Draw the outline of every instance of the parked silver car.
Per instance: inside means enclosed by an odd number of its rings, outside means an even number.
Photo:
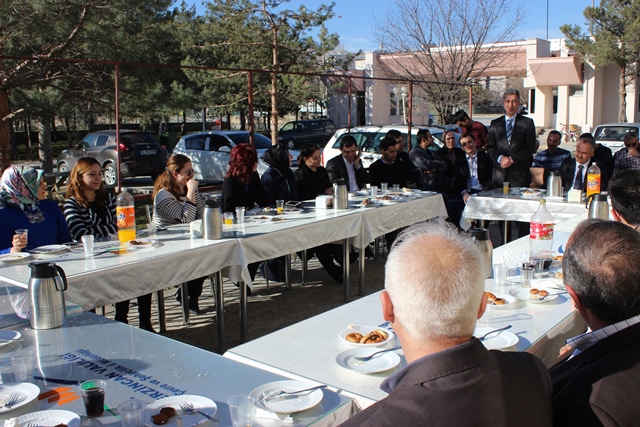
[[[618,151],[624,147],[623,137],[628,132],[634,132],[638,135],[640,135],[640,123],[605,123],[597,126],[593,132],[596,142],[608,147],[614,153]]]
[[[185,155],[191,159],[194,172],[194,178],[199,181],[208,182],[222,182],[229,168],[230,150],[238,144],[249,143],[249,131],[211,131],[186,135],[181,138],[172,152]],[[262,160],[262,156],[267,149],[272,146],[272,141],[262,134],[254,133],[254,144],[259,156],[258,172],[262,175],[268,167]],[[293,160],[292,168],[297,167],[297,161],[298,151],[290,150]]]

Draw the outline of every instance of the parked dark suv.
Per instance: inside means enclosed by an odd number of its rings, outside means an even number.
[[[120,132],[120,164],[122,177],[151,176],[154,180],[166,168],[166,152],[148,132],[124,130]],[[106,185],[116,185],[117,181],[116,162],[116,130],[107,130],[90,133],[78,144],[73,148],[62,151],[57,162],[58,172],[70,172],[77,160],[83,157],[94,157],[101,163],[104,173],[104,180]]]
[[[299,148],[306,143],[315,143],[320,146],[324,146],[334,133],[336,129],[332,119],[323,119],[305,120],[288,122],[280,129],[278,141],[282,143],[286,143],[289,149]]]

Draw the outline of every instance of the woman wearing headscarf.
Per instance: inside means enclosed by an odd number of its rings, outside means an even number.
[[[0,253],[19,252],[25,249],[33,249],[44,245],[68,243],[72,241],[63,213],[55,201],[46,199],[46,185],[43,178],[44,171],[30,167],[12,166],[5,170],[0,179]],[[14,233],[19,229],[25,229],[29,231],[27,236]]]
[[[275,206],[276,200],[283,200],[286,202],[292,200],[299,200],[298,188],[295,176],[293,172],[290,168],[291,164],[291,157],[288,148],[283,145],[279,144],[269,148],[263,155],[263,160],[270,166],[261,178],[264,187],[270,204]]]

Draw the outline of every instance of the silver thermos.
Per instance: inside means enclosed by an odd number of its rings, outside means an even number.
[[[206,202],[204,210],[202,224],[203,222],[203,237],[207,240],[214,240],[222,238],[222,216],[219,202],[215,200],[210,200]]]
[[[493,249],[491,241],[489,235],[488,229],[482,228],[477,228],[469,230],[469,232],[476,246],[481,252],[484,269],[484,278],[491,278],[492,274],[492,253]]]
[[[67,289],[67,282],[65,274],[61,267],[53,263],[30,263],[31,272],[31,276],[28,283],[29,305],[30,311],[30,324],[33,329],[51,329],[66,325],[66,320],[65,301],[63,291]]]
[[[549,176],[547,180],[547,195],[550,197],[563,197],[563,192],[561,174],[557,171],[552,171]]]
[[[333,205],[334,209],[348,209],[348,194],[346,185],[344,179],[339,179],[334,182],[333,187]]]
[[[607,220],[609,219],[609,206],[606,193],[597,193],[591,195],[587,198],[586,205],[589,209],[588,216],[591,220],[593,218]]]

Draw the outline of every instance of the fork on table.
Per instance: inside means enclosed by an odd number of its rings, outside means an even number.
[[[326,388],[328,385],[320,385],[309,388],[300,390],[293,391],[289,391],[279,390],[270,392],[263,396],[261,400],[265,402],[270,401],[276,400],[291,399],[299,397],[308,395],[315,391],[319,389]]]
[[[398,346],[388,349],[386,349],[378,351],[370,355],[366,356],[353,356],[353,358],[359,361],[365,361],[365,362],[370,360],[379,354],[400,349],[401,347],[402,346]]]
[[[15,393],[12,393],[7,401],[2,407],[6,408],[10,408],[25,400],[28,396],[23,396],[19,393],[17,392],[13,392]]]
[[[195,413],[197,413],[203,416],[207,419],[217,424],[221,422],[220,420],[209,415],[203,412],[193,408],[192,404],[188,402],[181,402],[179,406],[182,410],[183,411],[188,415]]]

